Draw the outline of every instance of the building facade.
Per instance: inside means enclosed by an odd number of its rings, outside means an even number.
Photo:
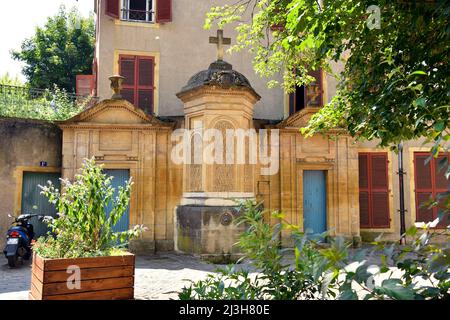
[[[15,197],[4,194],[2,205],[3,212],[23,213],[34,204],[23,201],[26,187],[33,183],[28,173],[35,173],[45,179],[51,173],[72,179],[84,159],[93,157],[115,176],[117,186],[131,176],[135,182],[129,209],[122,227],[143,223],[150,229],[142,238],[132,244],[137,251],[178,250],[208,255],[233,253],[232,244],[239,231],[231,223],[237,214],[232,208],[234,199],[253,199],[263,201],[265,208],[283,212],[287,221],[299,226],[301,230],[327,231],[332,235],[342,235],[353,241],[370,240],[383,233],[386,239],[397,240],[400,235],[400,198],[397,154],[387,149],[378,149],[376,141],[358,142],[339,129],[307,139],[299,133],[314,112],[331,99],[336,89],[336,79],[322,71],[312,74],[317,80],[306,88],[297,88],[295,94],[287,95],[280,89],[267,89],[267,81],[254,73],[250,55],[245,52],[226,54],[223,61],[216,58],[215,46],[207,42],[216,32],[202,29],[205,14],[212,5],[223,5],[227,1],[187,0],[95,0],[96,24],[96,42],[93,79],[95,93],[102,101],[74,118],[58,124],[63,138],[55,140],[50,151],[38,149],[25,165],[12,163],[7,144],[1,143],[2,152],[0,158],[14,173],[4,179]],[[175,161],[173,155],[178,143],[173,135],[180,129],[192,130],[191,143],[195,144],[195,130],[254,130],[257,141],[264,141],[264,129],[268,134],[267,155],[278,161],[277,170],[263,174],[261,170],[271,165],[267,162],[232,164],[182,163]],[[431,221],[438,216],[438,208],[429,209],[421,205],[430,198],[449,189],[449,184],[438,164],[448,153],[426,163],[430,147],[421,141],[405,141],[403,149],[405,221],[407,227],[418,221]],[[112,99],[108,76],[119,74],[125,77],[121,91],[122,99]],[[222,32],[233,40],[236,34],[230,27]],[[284,244],[289,245],[288,234],[282,234]],[[47,130],[40,130],[36,137],[42,134],[48,140]],[[343,66],[337,65],[333,66],[337,72]],[[48,159],[48,167],[40,165]]]

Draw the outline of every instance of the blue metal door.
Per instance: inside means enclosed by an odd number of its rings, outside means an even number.
[[[56,217],[56,209],[53,204],[49,203],[48,198],[41,194],[41,189],[38,185],[44,186],[48,185],[47,181],[51,181],[56,188],[60,189],[60,173],[29,172],[23,172],[22,188],[21,209],[21,214],[36,214]],[[35,239],[46,234],[49,230],[46,224],[34,217],[30,221],[33,226],[35,234]]]
[[[327,228],[326,221],[326,178],[325,171],[317,170],[305,170],[303,173],[303,207],[304,229],[305,233],[316,235],[325,232]]]
[[[115,191],[113,198],[114,200],[118,196],[119,186],[125,187],[126,183],[129,179],[129,170],[117,169],[106,169],[104,171],[107,176],[112,176],[113,178],[111,184]],[[129,206],[126,211],[120,219],[113,228],[114,231],[117,232],[125,231],[129,229]],[[112,209],[112,205],[111,201],[108,205],[107,210],[108,216]]]

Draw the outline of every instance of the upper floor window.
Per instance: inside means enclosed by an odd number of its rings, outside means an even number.
[[[320,69],[319,70],[310,72],[310,75],[317,79],[306,86],[296,86],[295,91],[289,95],[289,115],[291,115],[302,110],[307,107],[319,107],[323,106],[323,92],[322,73]]]
[[[159,23],[170,22],[172,19],[172,0],[106,0],[105,9],[106,15],[110,16],[116,19],[138,22],[154,22]]]
[[[122,20],[142,22],[155,22],[154,9],[154,0],[122,0],[121,15]]]
[[[123,82],[123,88],[121,93],[124,98],[136,106],[144,110],[148,114],[152,114],[154,109],[154,65],[155,67],[154,57],[148,56],[120,55],[119,58],[119,73],[125,78]]]

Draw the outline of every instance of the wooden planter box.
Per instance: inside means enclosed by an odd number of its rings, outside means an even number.
[[[31,287],[29,294],[29,300],[103,300],[134,299],[134,279],[135,257],[132,253],[127,253],[121,256],[96,257],[67,259],[46,259],[41,257],[33,252]],[[67,272],[69,266],[78,266],[80,269],[80,276],[81,280],[79,288],[73,287],[74,272]]]

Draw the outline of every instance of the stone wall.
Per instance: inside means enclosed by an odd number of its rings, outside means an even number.
[[[61,167],[61,145],[62,137],[61,130],[55,125],[49,122],[44,121],[10,118],[0,118],[0,246],[4,246],[4,236],[11,221],[8,217],[8,214],[20,214],[20,205],[18,198],[21,192],[21,182],[23,171],[41,171],[49,169],[56,170]],[[48,168],[39,167],[40,161],[47,161]]]

